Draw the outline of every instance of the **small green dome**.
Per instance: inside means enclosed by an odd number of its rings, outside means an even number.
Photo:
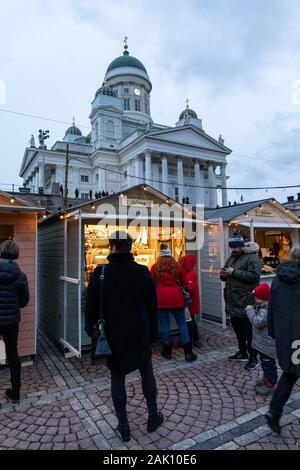
[[[186,115],[192,118],[198,119],[198,117],[195,111],[187,107],[184,111],[182,111],[181,115],[180,113],[179,120],[180,120],[184,119]]]
[[[118,57],[112,61],[108,68],[106,72],[106,74],[112,70],[116,68],[123,67],[127,67],[136,68],[141,70],[147,73],[146,69],[142,63],[137,59],[134,57],[129,55],[129,51],[125,50],[122,56]]]
[[[73,135],[82,136],[82,134],[81,130],[77,127],[76,128],[75,124],[73,120],[73,125],[66,130],[65,136],[69,135],[69,134]]]
[[[117,96],[117,92],[115,91],[111,85],[106,85],[104,82],[101,87],[97,90],[95,97],[96,97],[100,94],[112,96],[114,97]]]

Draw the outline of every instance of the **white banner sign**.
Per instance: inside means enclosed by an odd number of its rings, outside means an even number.
[[[129,198],[125,197],[121,197],[122,205],[128,207],[132,206],[137,207],[143,207],[150,208],[154,206],[154,201],[150,200],[138,199]]]

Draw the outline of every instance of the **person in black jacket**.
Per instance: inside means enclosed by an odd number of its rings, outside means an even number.
[[[109,263],[105,268],[103,287],[103,313],[107,338],[113,354],[107,363],[111,371],[111,392],[115,410],[118,420],[118,431],[124,441],[130,441],[130,430],[126,410],[126,398],[125,375],[138,369],[141,375],[143,392],[146,399],[149,415],[147,427],[148,432],[155,431],[163,421],[163,414],[157,410],[157,390],[151,358],[152,354],[151,345],[156,341],[158,329],[156,291],[151,275],[147,268],[136,263],[131,253],[132,239],[130,235],[122,231],[117,231],[110,236],[110,254],[108,258]],[[95,269],[91,277],[87,292],[85,329],[88,335],[92,336],[99,319],[100,293],[100,279],[101,267]]]
[[[300,248],[294,248],[290,253],[288,262],[280,264],[277,270],[276,277],[272,283],[268,312],[268,327],[269,335],[274,338],[278,360],[283,372],[273,396],[266,418],[269,425],[277,434],[281,434],[280,420],[284,406],[288,399],[296,382],[300,376],[300,278]]]
[[[5,394],[8,399],[15,403],[19,403],[21,384],[21,366],[17,348],[18,336],[20,317],[20,309],[26,306],[29,301],[29,289],[26,275],[19,268],[15,261],[19,256],[19,249],[17,244],[11,240],[7,240],[0,245],[0,335],[4,339],[7,360],[10,368],[11,380],[12,388],[7,390]]]

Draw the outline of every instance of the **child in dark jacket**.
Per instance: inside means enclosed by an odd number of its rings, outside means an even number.
[[[263,378],[258,380],[255,388],[257,395],[268,396],[273,394],[277,380],[276,354],[274,341],[268,334],[268,302],[270,295],[270,288],[267,283],[262,283],[254,289],[253,293],[255,298],[255,305],[246,307],[246,312],[249,319],[252,324],[252,348],[258,351],[260,356],[261,364],[263,371]]]
[[[194,271],[195,263],[195,258],[193,254],[189,254],[182,257],[181,263],[185,272],[186,281],[187,287],[191,296],[191,301],[190,305],[186,309],[186,321],[189,331],[189,335],[194,347],[201,348],[201,343],[199,337],[197,322],[195,317],[199,314],[200,310],[200,302],[199,289],[196,275]]]

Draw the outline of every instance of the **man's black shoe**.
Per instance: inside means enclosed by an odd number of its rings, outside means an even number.
[[[129,425],[125,426],[122,426],[118,425],[117,430],[119,432],[121,439],[125,442],[126,442],[130,441],[130,437],[131,438]]]
[[[274,416],[270,411],[268,411],[265,416],[266,419],[269,426],[273,431],[279,435],[281,435],[281,428],[279,423],[279,419]]]
[[[233,355],[228,357],[229,362],[230,361],[243,362],[247,362],[248,360],[248,355],[246,354],[242,354],[241,352],[237,352],[237,353]]]
[[[10,389],[7,389],[5,393],[5,397],[13,403],[16,404],[18,404],[20,400],[20,393],[14,392]]]
[[[148,420],[147,427],[147,431],[150,433],[155,431],[163,422],[164,418],[162,413],[160,412],[158,412],[154,417],[150,416]]]

